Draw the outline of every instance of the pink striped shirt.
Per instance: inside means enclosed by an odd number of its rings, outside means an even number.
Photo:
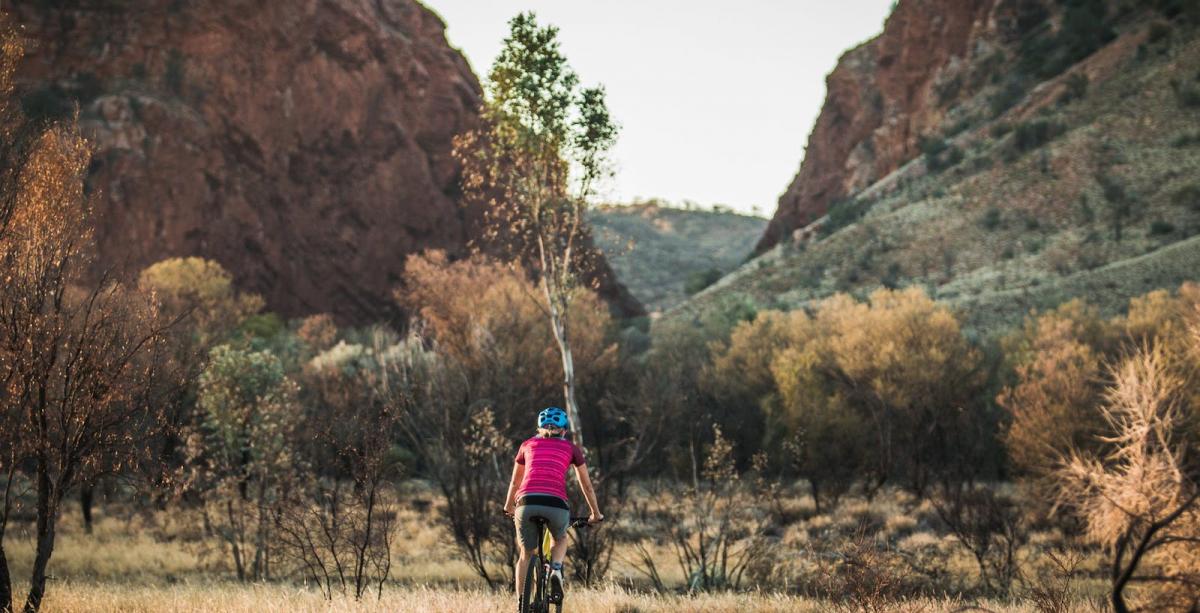
[[[527,494],[537,494],[552,495],[567,500],[566,483],[566,474],[570,466],[580,466],[586,463],[581,451],[573,442],[560,438],[533,437],[525,441],[520,447],[514,461],[526,467],[522,482],[516,494],[518,498]]]

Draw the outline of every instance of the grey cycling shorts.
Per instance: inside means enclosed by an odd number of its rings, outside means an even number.
[[[519,544],[526,552],[537,548],[539,544],[537,540],[538,530],[531,518],[536,517],[544,517],[547,521],[547,527],[557,540],[565,536],[570,524],[570,510],[542,505],[522,505],[515,508],[514,519]]]

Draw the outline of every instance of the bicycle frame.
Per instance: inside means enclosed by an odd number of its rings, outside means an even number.
[[[561,613],[563,604],[561,598],[552,603],[549,591],[549,575],[553,540],[544,518],[534,517],[532,519],[537,527],[539,548],[537,547],[526,571],[523,593],[518,595],[523,613],[549,613],[552,604],[557,613]],[[589,525],[587,517],[571,517],[569,527],[578,528]]]

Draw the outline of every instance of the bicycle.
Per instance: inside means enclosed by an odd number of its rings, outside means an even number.
[[[561,613],[563,604],[563,594],[560,590],[553,593],[549,588],[550,560],[551,541],[545,518],[535,516],[530,518],[537,527],[540,546],[526,569],[523,591],[519,596],[519,613],[550,613],[550,607],[554,605],[554,613]],[[578,528],[590,525],[588,517],[572,517],[568,526]]]

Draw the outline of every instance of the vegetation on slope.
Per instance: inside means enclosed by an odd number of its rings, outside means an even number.
[[[1014,325],[1032,308],[1046,309],[1075,296],[1089,296],[1106,314],[1118,312],[1130,296],[1193,278],[1200,221],[1200,43],[1195,26],[1167,20],[1153,11],[1116,23],[1117,38],[1058,76],[1038,83],[1036,74],[1023,75],[1023,86],[1010,96],[1011,83],[997,83],[950,112],[942,133],[925,136],[924,155],[846,200],[834,204],[811,237],[789,241],[749,263],[678,311],[681,315],[741,301],[756,307],[793,308],[840,291],[862,296],[876,287],[922,286],[931,297],[963,307],[969,328],[993,336]],[[1025,56],[1009,58],[1018,74]]]
[[[667,206],[654,200],[630,205],[599,207],[590,218],[595,239],[617,272],[619,278],[638,299],[652,311],[670,308],[710,284],[742,263],[765,228],[767,220],[716,207],[710,210]]]

